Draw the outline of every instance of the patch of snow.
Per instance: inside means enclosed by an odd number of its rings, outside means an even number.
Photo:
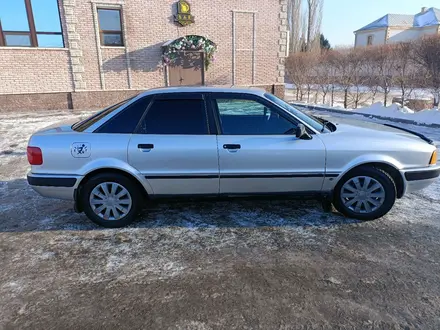
[[[382,103],[378,102],[369,107],[357,109],[356,112],[386,117],[404,119],[411,120],[418,123],[427,124],[440,124],[440,113],[439,109],[426,109],[418,112],[414,112],[414,111],[406,107],[401,107],[397,104],[393,104],[388,107],[384,107]]]
[[[317,106],[329,108],[327,109],[332,110],[332,109],[339,110],[343,110],[349,112],[354,112],[371,115],[392,118],[410,120],[422,124],[440,124],[440,110],[436,108],[432,109],[427,109],[417,112],[414,111],[406,107],[402,107],[398,104],[393,104],[387,107],[383,106],[382,102],[377,102],[370,106],[362,108],[354,109],[344,109],[340,104],[336,103],[333,107],[316,104]]]
[[[3,291],[8,293],[14,295],[18,294],[22,292],[24,288],[24,285],[15,281],[10,281],[12,282],[7,282],[2,285],[1,288]]]
[[[385,108],[381,102],[376,102],[378,103],[375,103],[369,107],[361,108],[354,110],[357,112],[365,113],[367,114],[383,116],[395,118],[400,118],[402,114],[412,114],[416,113],[412,110],[406,107],[399,107],[401,106],[397,104],[393,104],[390,106],[386,107]]]
[[[45,252],[40,255],[40,259],[45,260],[51,259],[55,258],[56,254],[53,252]]]
[[[327,282],[329,282],[333,284],[339,285],[343,283],[340,280],[333,277],[329,277],[327,280]]]
[[[74,119],[82,120],[93,113],[89,111],[78,113],[74,113],[66,111],[59,112],[55,111],[51,112],[50,111],[43,113],[19,113],[12,115],[9,113],[0,113],[0,133],[2,137],[0,140],[0,159],[9,158],[20,157],[26,154],[27,143],[31,135],[35,132],[51,125],[61,122],[70,121]]]

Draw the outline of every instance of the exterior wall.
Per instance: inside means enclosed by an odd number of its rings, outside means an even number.
[[[164,0],[154,3],[154,12],[163,14],[165,19],[160,16],[152,16],[151,8],[145,5],[145,0],[134,0],[128,1],[118,0],[80,1],[76,0],[73,9],[76,20],[76,31],[81,37],[78,44],[82,54],[80,61],[83,66],[81,77],[82,87],[75,90],[102,90],[143,89],[165,85],[165,72],[159,66],[161,60],[162,46],[166,41],[193,34],[206,36],[218,45],[217,61],[211,65],[205,76],[206,83],[210,85],[233,85],[232,70],[233,10],[246,12],[236,12],[236,49],[247,49],[247,51],[237,51],[236,62],[236,84],[240,85],[280,83],[284,82],[284,54],[287,41],[287,8],[284,0],[259,1],[251,0],[238,1],[232,0],[213,0],[208,2],[203,0],[195,0],[191,2],[195,23],[186,27],[179,27],[173,21],[172,16],[175,12],[176,0]],[[102,47],[99,42],[96,9],[102,7],[121,8],[123,12],[123,22],[125,33],[125,47]],[[252,57],[253,24],[253,15],[250,11],[256,11],[255,27],[256,31],[256,63],[255,78],[253,82]]]
[[[387,43],[394,43],[405,42],[418,39],[426,35],[432,35],[438,33],[438,26],[429,26],[431,27],[417,28],[412,28],[406,29],[400,28],[390,28],[389,30],[388,39]]]
[[[0,48],[0,94],[35,93],[70,91],[73,89],[68,50],[64,49],[16,48],[6,48]]]
[[[41,93],[19,94],[0,94],[0,111],[14,111],[21,110],[30,111],[43,109],[46,110],[73,109],[72,96],[72,92],[59,92],[57,93]]]
[[[436,25],[438,26],[431,26],[422,28],[420,32],[420,36],[431,35],[440,34],[440,25]]]
[[[387,29],[383,28],[381,29],[370,30],[357,32],[356,37],[356,42],[355,47],[364,47],[368,45],[368,36],[372,35],[373,37],[373,46],[383,45],[385,44]]]
[[[440,25],[436,25],[420,28],[390,27],[381,29],[362,31],[356,33],[355,47],[363,47],[367,46],[368,35],[373,35],[373,45],[381,45],[393,43],[405,42],[418,39],[426,35],[440,34]]]
[[[420,29],[406,28],[390,28],[387,43],[394,43],[405,42],[417,39],[419,37],[420,33]]]
[[[0,94],[0,112],[7,111],[13,112],[19,110],[30,111],[43,109],[48,110],[70,109],[74,110],[91,109],[101,109],[143,92],[143,90],[137,90],[131,89],[129,90],[105,91],[84,91],[70,92],[48,93],[18,94]],[[281,98],[285,96],[285,84],[273,84],[271,85],[254,85],[253,87],[265,90]]]
[[[5,94],[35,93],[62,92],[73,91],[72,74],[70,65],[68,45],[66,41],[67,35],[67,29],[66,22],[62,20],[62,30],[66,48],[41,48],[19,47],[0,47],[0,95]],[[61,17],[64,17],[64,7],[60,1],[59,8]]]
[[[194,0],[190,1],[195,23],[186,27],[177,26],[172,20],[176,10],[176,0],[158,0],[148,3],[143,0],[59,0],[66,49],[50,49],[30,48],[26,49],[0,48],[0,80],[7,83],[0,84],[0,94],[12,94],[65,92],[58,99],[65,99],[69,107],[79,104],[84,107],[98,97],[95,92],[126,91],[130,94],[136,91],[166,85],[165,71],[159,67],[162,51],[161,46],[167,41],[191,34],[202,35],[207,37],[218,45],[216,60],[205,74],[205,82],[209,85],[233,85],[233,15],[235,15],[236,57],[235,84],[243,86],[258,85],[271,89],[273,84],[284,84],[284,65],[287,43],[287,0],[210,0]],[[97,13],[96,9],[105,7],[122,9],[122,19],[125,47],[104,47],[100,45]],[[281,95],[282,87],[276,86],[277,95]],[[123,93],[104,93],[103,95],[118,95]],[[0,98],[0,110],[5,108]],[[252,41],[255,33],[256,38],[255,47]],[[35,97],[36,102],[46,97]],[[95,107],[91,104],[87,107]]]

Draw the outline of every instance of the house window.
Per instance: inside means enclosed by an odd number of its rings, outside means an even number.
[[[122,29],[121,16],[121,10],[117,9],[104,9],[100,8],[102,9],[98,9],[98,16],[100,33],[101,45],[104,46],[124,46]]]
[[[369,46],[373,45],[373,37],[374,39],[373,35],[369,35],[367,39],[367,45]]]
[[[0,1],[0,46],[21,47],[40,47],[63,48],[64,46],[60,16],[57,0],[15,0],[13,1]]]

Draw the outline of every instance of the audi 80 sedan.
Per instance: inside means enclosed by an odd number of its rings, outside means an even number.
[[[45,197],[73,200],[75,210],[86,214],[90,220],[104,227],[122,227],[134,221],[145,202],[154,199],[177,197],[219,197],[295,195],[306,196],[320,196],[332,202],[336,209],[346,216],[362,220],[372,220],[382,217],[392,208],[396,200],[405,194],[425,188],[434,182],[440,174],[440,166],[436,165],[438,152],[432,142],[422,135],[396,127],[363,122],[354,125],[336,124],[305,114],[273,95],[256,89],[193,87],[180,87],[149,90],[130,99],[109,107],[82,121],[48,128],[35,133],[30,139],[27,151],[31,169],[27,179],[32,188]]]

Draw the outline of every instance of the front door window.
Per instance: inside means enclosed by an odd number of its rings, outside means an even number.
[[[292,131],[296,125],[282,116],[277,112],[270,109],[263,104],[253,100],[241,99],[216,99],[217,105],[222,128],[224,135],[282,135]]]

